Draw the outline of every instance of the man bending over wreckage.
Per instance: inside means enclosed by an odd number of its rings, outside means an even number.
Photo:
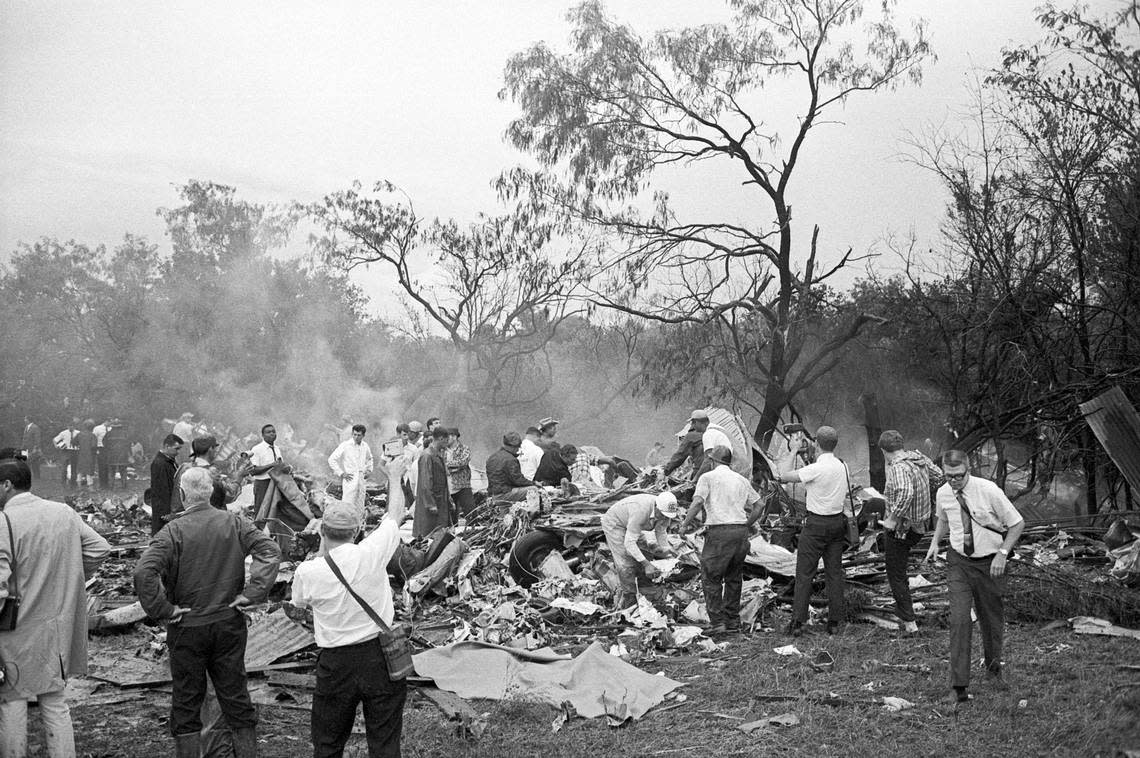
[[[619,609],[625,608],[637,594],[636,577],[639,564],[649,580],[657,578],[661,573],[649,560],[638,545],[638,540],[644,531],[654,531],[658,549],[670,556],[666,535],[668,523],[679,516],[677,498],[670,492],[663,492],[656,495],[645,493],[628,496],[614,503],[602,517],[601,523],[621,585],[614,597],[614,608]]]

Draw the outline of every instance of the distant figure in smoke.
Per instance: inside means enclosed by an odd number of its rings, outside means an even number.
[[[646,468],[654,468],[662,465],[664,461],[664,444],[657,440],[646,455],[645,464]]]
[[[192,421],[194,414],[189,412],[181,414],[179,421],[173,425],[172,433],[184,440],[191,440],[194,436],[194,427]]]
[[[518,458],[523,476],[533,480],[545,452],[538,444],[540,437],[539,427],[533,426],[527,429],[521,443]]]
[[[419,421],[408,422],[407,441],[403,453],[403,459],[405,467],[404,479],[406,500],[410,507],[413,504],[418,492],[418,460],[424,449],[423,426]]]
[[[95,485],[96,476],[98,441],[93,431],[95,425],[93,420],[89,419],[83,423],[83,427],[73,441],[77,450],[77,460],[78,478],[80,486],[89,487]]]
[[[30,417],[24,416],[24,428],[21,439],[21,449],[26,457],[34,479],[39,481],[40,475],[40,465],[43,459],[42,434],[40,427],[32,421]]]
[[[364,424],[353,425],[352,439],[340,444],[329,457],[328,462],[331,469],[340,478],[343,490],[341,499],[362,510],[365,504],[367,479],[372,473],[374,466],[374,458],[370,447],[364,440],[367,430]]]
[[[432,434],[431,441],[419,457],[417,464],[419,469],[418,484],[414,513],[413,536],[417,538],[427,536],[440,527],[451,526],[451,504],[446,464],[443,456],[451,439],[447,429],[437,426]]]
[[[466,518],[474,507],[474,501],[471,483],[471,471],[470,467],[471,453],[469,448],[460,441],[460,430],[456,428],[449,428],[449,443],[445,456],[445,461],[448,473],[449,489],[454,507],[453,516],[453,523],[460,518]]]
[[[96,426],[92,429],[97,441],[96,459],[98,480],[100,488],[107,489],[109,485],[109,469],[104,444],[105,437],[112,426],[112,420],[108,418]]]
[[[559,443],[555,440],[558,430],[558,426],[561,422],[556,419],[548,417],[541,420],[538,425],[540,436],[536,444],[545,451],[555,451],[559,450]]]
[[[76,487],[78,472],[78,447],[76,443],[79,433],[80,418],[73,418],[70,426],[64,429],[52,439],[56,448],[64,452],[65,456],[61,470],[61,481],[69,481],[71,488]]]
[[[126,423],[119,419],[113,419],[105,423],[108,428],[104,436],[102,453],[103,457],[102,463],[106,471],[107,486],[113,489],[117,475],[120,480],[123,488],[127,486],[127,468],[130,457],[130,441],[127,434]]]

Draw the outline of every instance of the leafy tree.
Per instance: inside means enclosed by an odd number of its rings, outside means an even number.
[[[571,12],[573,50],[561,54],[539,43],[509,60],[503,96],[518,102],[523,114],[508,127],[508,140],[537,159],[540,170],[514,169],[498,180],[504,196],[523,200],[535,215],[554,219],[561,229],[582,227],[604,236],[609,251],[591,282],[592,303],[674,328],[663,330],[662,345],[708,346],[687,362],[679,349],[656,367],[671,372],[653,391],[674,395],[700,363],[708,399],[728,399],[760,410],[759,438],[775,427],[783,410],[838,363],[844,346],[874,320],[864,313],[824,335],[819,313],[828,307],[827,281],[853,259],[850,249],[830,265],[818,248],[818,226],[806,241],[791,210],[792,182],[814,130],[849,97],[920,79],[921,65],[931,54],[921,23],[906,37],[895,25],[890,1],[877,6],[878,16],[865,25],[863,50],[857,44],[865,4],[855,1],[732,0],[733,21],[658,33],[646,38],[606,16],[599,2],[584,2]],[[745,220],[682,218],[654,182],[662,171],[690,166],[705,162],[739,178],[754,212]],[[783,133],[765,123],[775,106],[761,99],[767,85],[784,78],[798,94],[798,124]]]

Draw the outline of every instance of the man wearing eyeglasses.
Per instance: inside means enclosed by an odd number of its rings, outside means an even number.
[[[950,674],[954,700],[959,703],[970,700],[969,691],[972,626],[971,608],[975,609],[982,634],[986,677],[997,690],[1006,690],[1001,665],[1004,626],[1003,613],[1003,596],[1007,560],[1024,527],[1024,521],[998,484],[970,475],[967,455],[963,451],[951,450],[943,454],[941,464],[947,482],[937,491],[936,504],[938,520],[925,561],[936,558],[940,539],[948,533],[950,545],[947,551],[947,576],[950,595]]]

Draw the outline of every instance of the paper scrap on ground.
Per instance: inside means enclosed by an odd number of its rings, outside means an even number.
[[[887,696],[882,697],[883,707],[887,710],[893,712],[897,712],[914,707],[915,704],[902,698]]]
[[[557,598],[550,603],[551,607],[566,610],[586,616],[590,616],[596,613],[604,611],[603,607],[593,602],[582,600],[570,600],[566,598]]]
[[[742,724],[737,727],[739,730],[749,734],[759,729],[775,726],[776,727],[788,727],[798,725],[800,721],[799,717],[794,713],[787,713],[765,718]]]
[[[803,654],[794,644],[791,644],[776,648],[772,651],[779,655],[786,656],[803,656]]]
[[[527,652],[479,642],[464,642],[425,651],[413,656],[417,675],[433,679],[438,687],[466,698],[534,700],[560,707],[568,701],[582,717],[640,718],[681,684],[662,676],[651,675],[611,655],[597,641],[571,660],[548,649]]]
[[[1106,620],[1092,617],[1082,616],[1070,618],[1069,621],[1075,633],[1127,637],[1140,639],[1140,630],[1129,629],[1124,627],[1117,626]]]
[[[920,574],[909,578],[908,583],[910,589],[916,589],[926,587],[934,586],[933,583],[926,579],[923,575]]]
[[[653,605],[644,595],[638,595],[636,608],[628,609],[622,613],[627,622],[639,627],[646,626],[653,628],[666,628],[669,620],[659,611]]]

